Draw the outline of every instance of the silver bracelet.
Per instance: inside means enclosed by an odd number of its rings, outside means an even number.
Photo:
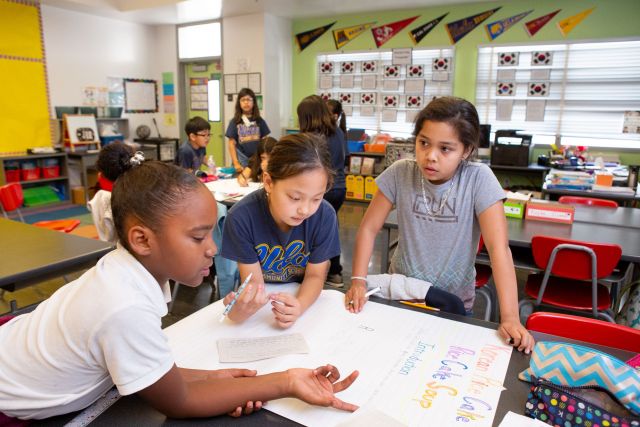
[[[352,275],[351,280],[357,279],[362,280],[366,283],[368,282],[366,277],[360,276],[353,276]]]

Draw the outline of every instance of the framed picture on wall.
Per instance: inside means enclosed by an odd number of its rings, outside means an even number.
[[[125,78],[123,81],[124,83],[125,101],[125,113],[151,113],[158,112],[157,80],[135,79],[129,79]]]

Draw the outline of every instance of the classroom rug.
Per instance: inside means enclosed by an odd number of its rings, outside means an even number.
[[[25,215],[23,214],[26,223],[34,223],[40,221],[64,219],[90,214],[85,206],[77,205],[66,205],[65,207],[54,210],[42,211]]]

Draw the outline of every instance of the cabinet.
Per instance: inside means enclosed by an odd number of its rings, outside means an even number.
[[[346,171],[347,200],[369,202],[373,197],[377,189],[374,179],[377,176],[385,169],[385,153],[363,151],[365,152],[355,152],[349,153],[348,165]]]
[[[54,190],[58,197],[60,202],[69,201],[69,189],[68,166],[66,153],[59,153],[22,155],[16,156],[6,156],[0,157],[0,185],[4,185],[11,182],[19,182],[24,190],[37,187],[50,187]],[[34,165],[36,169],[30,167]]]

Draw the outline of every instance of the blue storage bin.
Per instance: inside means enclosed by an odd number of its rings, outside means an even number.
[[[124,139],[123,135],[113,135],[109,136],[100,136],[101,146],[104,146],[113,142],[118,141],[122,142],[125,140]]]
[[[364,141],[355,141],[349,140],[351,141],[347,141],[348,147],[350,153],[359,152],[363,152],[365,143]]]

